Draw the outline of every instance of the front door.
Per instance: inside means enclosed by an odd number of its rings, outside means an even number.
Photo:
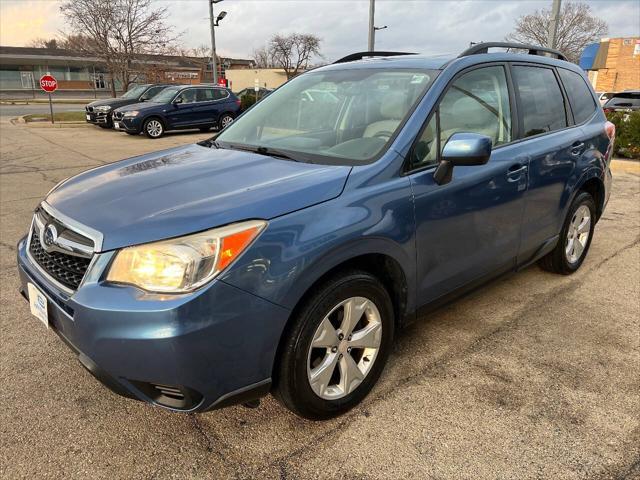
[[[170,107],[172,109],[170,115],[168,115],[171,124],[170,127],[173,128],[187,127],[193,125],[195,120],[194,115],[194,109],[197,104],[197,88],[189,88],[184,90],[176,97],[177,103],[174,102]]]
[[[464,72],[451,83],[435,112],[425,126],[412,150],[410,166],[414,173],[409,174],[413,193],[416,225],[417,298],[419,306],[431,302],[456,289],[491,274],[514,268],[520,240],[524,194],[527,188],[528,159],[517,144],[510,143],[513,139],[511,105],[512,92],[508,86],[506,65],[495,64]],[[455,167],[451,183],[439,185],[434,181],[433,174],[443,147],[451,135],[457,132],[472,132],[489,136],[493,142],[493,152],[487,165]]]

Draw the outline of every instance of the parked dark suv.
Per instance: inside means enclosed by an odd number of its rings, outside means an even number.
[[[112,116],[115,109],[127,105],[148,101],[171,84],[144,84],[134,86],[120,97],[114,98],[97,100],[89,104],[85,107],[86,115],[86,122],[95,124],[103,128],[113,128]]]
[[[165,89],[150,102],[130,105],[117,109],[114,113],[114,128],[132,135],[137,135],[142,132],[152,139],[161,137],[166,130],[189,129],[197,128],[204,132],[214,127],[221,129],[229,125],[240,112],[240,101],[228,88],[208,85],[196,86],[174,86]]]
[[[22,289],[35,316],[64,338],[86,368],[115,392],[177,411],[203,411],[254,400],[270,392],[295,413],[313,419],[331,418],[357,405],[374,387],[389,356],[395,332],[443,303],[502,274],[515,272],[536,261],[548,271],[567,275],[577,271],[585,259],[609,197],[612,179],[610,165],[615,127],[607,121],[582,70],[555,50],[515,44],[477,44],[456,57],[364,52],[295,77],[251,108],[214,138],[105,165],[77,175],[56,186],[36,209],[29,233],[18,244],[17,253]],[[138,114],[131,118],[169,118],[183,105],[171,103],[180,92],[203,89],[172,89],[164,104],[148,108],[171,113],[154,117]],[[495,46],[526,50],[529,54],[487,52]],[[557,330],[574,335],[569,327]]]

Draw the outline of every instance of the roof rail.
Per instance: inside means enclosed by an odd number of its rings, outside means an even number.
[[[528,50],[528,54],[533,55],[539,55],[543,56],[546,53],[552,54],[558,59],[568,61],[566,56],[561,52],[557,50],[541,46],[530,45],[517,43],[505,42],[485,42],[481,43],[478,43],[463,51],[458,58],[475,54],[481,54],[488,53],[488,48],[503,48]]]
[[[333,64],[337,64],[350,62],[362,59],[366,57],[386,57],[393,56],[410,55],[414,55],[417,53],[407,52],[402,52],[380,51],[365,51],[363,52],[359,52],[348,55],[333,62]]]

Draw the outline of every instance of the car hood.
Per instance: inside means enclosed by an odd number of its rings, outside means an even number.
[[[88,107],[109,106],[116,108],[130,104],[137,101],[137,99],[127,99],[119,97],[117,98],[105,99],[99,100],[92,102],[87,105]]]
[[[326,166],[295,162],[237,150],[209,148],[194,144],[141,156],[93,169],[64,181],[48,195],[46,202],[64,215],[103,234],[102,251],[183,235],[247,219],[269,219],[334,198],[341,194],[351,168],[346,166]]]

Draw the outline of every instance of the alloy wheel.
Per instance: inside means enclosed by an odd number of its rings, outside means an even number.
[[[233,117],[230,116],[230,115],[227,115],[223,116],[220,122],[221,124],[221,128],[223,129],[233,122]]]
[[[162,134],[163,128],[161,123],[157,120],[151,120],[147,122],[146,130],[149,135],[150,136],[155,138],[158,137]]]
[[[326,400],[334,400],[347,396],[360,385],[373,366],[381,345],[382,335],[382,320],[378,309],[372,301],[363,297],[351,297],[339,303],[326,315],[316,330],[309,349],[307,363],[307,376],[311,387],[315,394]]]
[[[591,214],[589,208],[585,205],[581,205],[575,212],[570,223],[568,228],[565,249],[565,254],[568,262],[572,264],[577,262],[581,257],[588,242],[591,228]]]

